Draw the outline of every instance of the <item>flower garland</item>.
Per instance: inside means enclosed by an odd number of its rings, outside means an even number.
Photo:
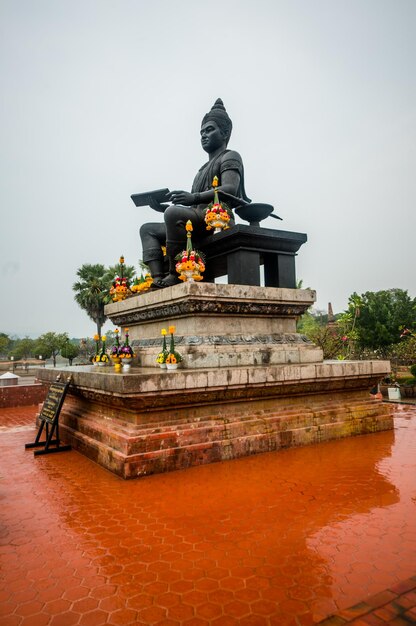
[[[207,206],[205,213],[206,230],[210,230],[214,228],[214,232],[216,233],[229,228],[229,223],[232,213],[230,208],[224,203],[220,203],[217,190],[218,184],[218,178],[216,175],[213,180],[212,186],[214,189],[214,201]]]
[[[185,226],[187,235],[187,240],[186,249],[174,258],[178,261],[175,267],[179,275],[179,279],[185,282],[187,281],[191,282],[204,280],[202,274],[205,270],[204,260],[200,252],[194,250],[192,246],[191,235],[193,228],[191,220],[188,220]]]

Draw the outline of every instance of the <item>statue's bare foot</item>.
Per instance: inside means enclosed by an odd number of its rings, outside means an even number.
[[[159,281],[160,286],[163,287],[169,287],[180,283],[180,281],[177,275],[169,273],[163,280]]]
[[[164,282],[164,277],[155,277],[153,280],[152,285],[151,283],[150,291],[155,290],[157,290],[165,287]]]

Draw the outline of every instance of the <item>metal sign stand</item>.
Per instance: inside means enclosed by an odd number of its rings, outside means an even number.
[[[34,456],[38,456],[53,453],[71,450],[71,445],[61,445],[59,434],[59,416],[65,397],[67,391],[71,381],[71,376],[66,383],[60,382],[60,376],[58,376],[57,381],[51,384],[46,398],[43,405],[39,418],[41,422],[39,428],[35,441],[24,445],[26,449],[41,447],[45,449],[34,451]],[[45,426],[46,441],[40,441],[40,440],[44,428]]]

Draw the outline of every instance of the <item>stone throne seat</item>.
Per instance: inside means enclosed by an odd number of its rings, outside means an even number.
[[[249,222],[249,226],[239,224],[219,233],[212,235],[201,242],[200,247],[206,258],[206,268],[204,280],[213,283],[215,278],[227,275],[229,284],[234,284],[260,286],[260,266],[264,265],[264,286],[269,287],[296,288],[295,257],[301,245],[307,241],[307,234],[260,227],[260,222],[270,216],[280,220],[273,212],[274,207],[268,204],[260,203],[251,203],[236,207],[234,212],[242,219]],[[219,193],[227,200],[232,196]]]

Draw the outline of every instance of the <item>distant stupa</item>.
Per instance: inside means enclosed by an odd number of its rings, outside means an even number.
[[[334,316],[331,302],[329,302],[328,305],[328,319],[327,326],[330,326],[328,327],[334,326],[336,322],[335,320],[335,316]]]

